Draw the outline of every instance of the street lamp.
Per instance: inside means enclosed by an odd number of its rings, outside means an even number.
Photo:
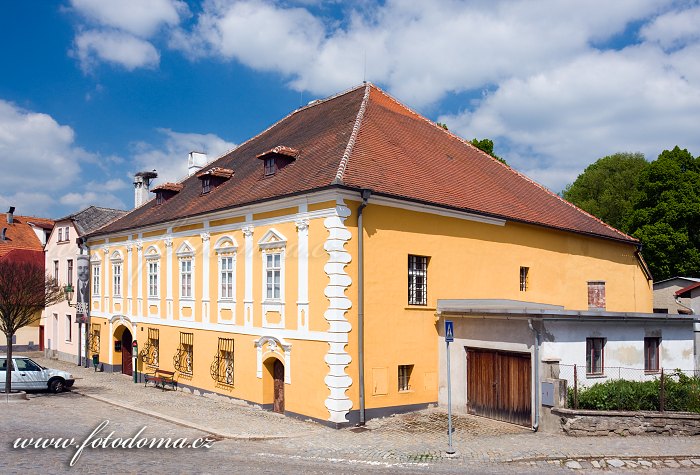
[[[85,367],[88,367],[88,360],[87,356],[88,352],[87,317],[84,313],[80,318],[76,313],[76,323],[78,323],[78,338],[81,339],[82,331],[82,324],[85,323],[86,324],[85,347]],[[71,302],[73,298],[74,294],[74,288],[71,283],[64,286],[64,291],[66,298],[69,307],[79,307],[79,303],[73,304]],[[80,345],[78,345],[78,366],[82,366],[82,358]]]

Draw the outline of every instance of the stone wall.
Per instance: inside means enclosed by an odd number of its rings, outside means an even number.
[[[561,428],[567,435],[578,436],[604,436],[617,435],[621,436],[638,435],[653,435],[657,434],[670,435],[700,435],[700,414],[694,413],[687,413],[632,411],[607,411],[577,410],[561,408],[553,408],[550,412],[560,418]]]

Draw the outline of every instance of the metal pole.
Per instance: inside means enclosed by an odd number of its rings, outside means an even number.
[[[448,341],[446,342],[447,362],[447,374],[448,396],[448,447],[447,454],[454,454],[455,452],[452,445],[452,424],[451,401],[451,386],[450,363],[450,342]]]
[[[132,348],[132,364],[133,382],[136,383],[138,382],[138,370],[137,365],[138,357],[137,359],[138,353],[138,344],[135,344]],[[133,342],[136,343],[136,341]]]
[[[81,345],[82,335],[82,325],[80,321],[78,319],[78,332],[77,339],[76,339],[78,343],[77,346],[77,364],[78,366],[82,366],[81,350],[82,343]]]

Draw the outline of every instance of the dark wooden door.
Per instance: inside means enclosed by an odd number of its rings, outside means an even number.
[[[125,329],[121,341],[122,367],[122,373],[131,376],[133,371],[132,364],[132,337],[131,332],[127,329]]]
[[[274,394],[273,411],[279,413],[284,413],[284,365],[279,360],[275,360],[273,366],[274,390]]]
[[[39,327],[39,351],[44,351],[45,326],[41,325]]]
[[[467,408],[470,413],[521,425],[531,426],[531,363],[529,354],[513,353],[473,348],[467,348]]]

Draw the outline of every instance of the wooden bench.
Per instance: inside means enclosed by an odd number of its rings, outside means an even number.
[[[165,390],[165,385],[168,384],[174,389],[176,389],[177,383],[174,378],[175,378],[175,372],[160,369],[156,369],[154,373],[146,373],[144,376],[145,382],[144,386],[147,386],[148,382],[153,382],[155,388],[160,384],[162,389]]]

